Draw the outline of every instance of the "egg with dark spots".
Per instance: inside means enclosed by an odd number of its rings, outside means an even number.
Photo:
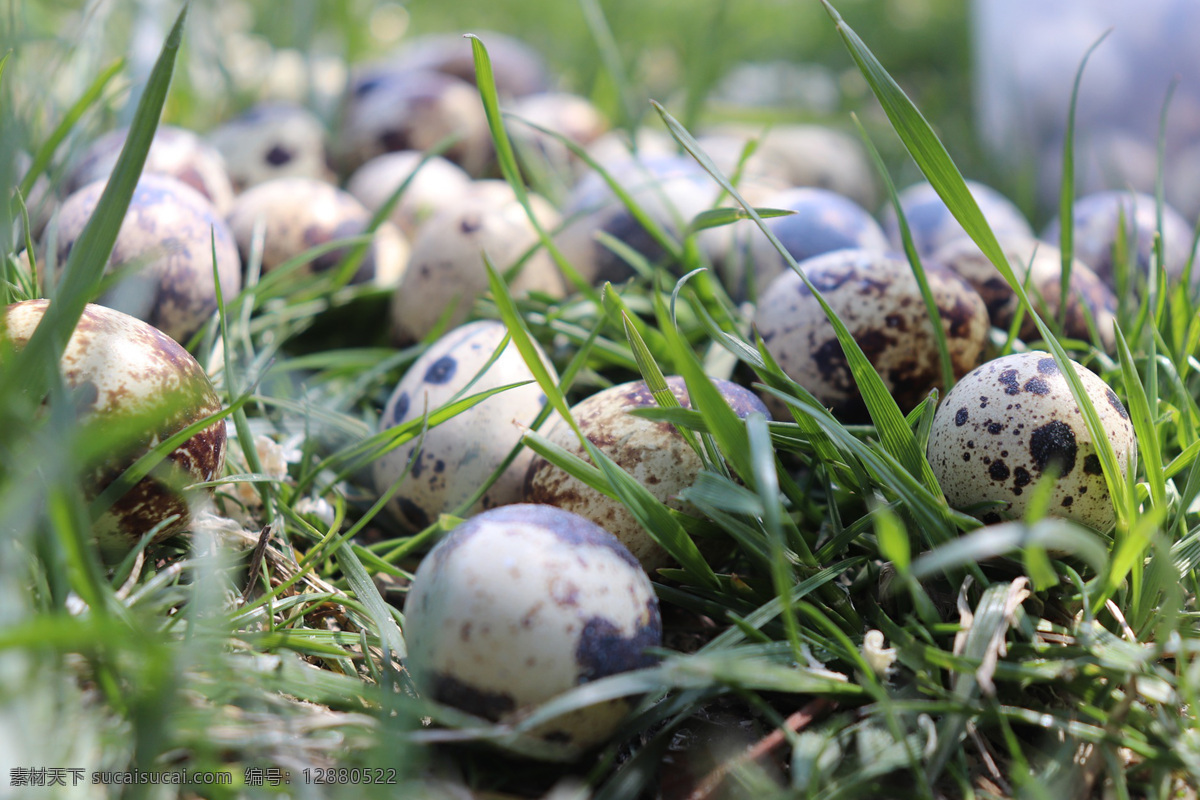
[[[96,301],[147,322],[181,342],[187,342],[218,310],[217,282],[214,276],[214,257],[223,300],[230,303],[242,287],[241,261],[233,233],[211,202],[190,186],[163,174],[144,174],[136,186],[108,261],[107,271],[121,274]],[[66,199],[57,213],[56,254],[59,267],[63,266],[98,206],[107,181],[101,180],[84,187]]]
[[[363,68],[354,76],[340,116],[341,124],[334,138],[335,155],[344,173],[352,172],[372,158],[387,152],[410,150],[428,151],[452,136],[457,138],[445,151],[445,156],[474,176],[482,175],[493,158],[493,145],[478,90],[468,82],[456,76],[423,69],[412,69],[386,63]],[[462,43],[470,51],[469,42]]]
[[[904,412],[916,407],[941,381],[939,358],[933,327],[909,262],[897,255],[865,250],[840,250],[803,261],[799,266],[843,322]],[[846,422],[867,421],[868,414],[835,331],[817,300],[796,272],[788,270],[771,283],[762,295],[754,320],[767,348],[785,372]],[[926,274],[945,331],[954,373],[961,376],[977,364],[986,341],[988,326],[986,310],[980,297],[961,277],[947,270],[930,267]],[[779,401],[766,398],[778,418],[787,413]]]
[[[941,247],[954,240],[967,236],[966,232],[954,217],[930,183],[917,183],[899,192],[898,199],[911,233],[914,245],[922,258],[931,256]],[[998,237],[1016,236],[1033,237],[1033,231],[1021,211],[1009,200],[997,191],[983,184],[968,180],[966,186],[989,225]],[[903,249],[898,219],[894,207],[889,204],[882,213],[883,227],[892,246],[898,250]]]
[[[656,660],[651,650],[661,646],[662,625],[657,600],[649,579],[626,548],[613,535],[580,516],[552,506],[517,504],[484,512],[457,526],[427,555],[416,572],[405,605],[407,665],[417,689],[426,697],[496,722],[516,723],[535,707],[576,686],[619,673],[653,666]],[[618,698],[570,712],[537,727],[535,735],[585,748],[600,744],[610,737],[631,706],[630,699]]]
[[[998,240],[1018,281],[1027,286],[1027,294],[1036,311],[1047,322],[1058,319],[1061,303],[1062,253],[1056,245],[1019,235],[1005,235]],[[1117,301],[1112,289],[1084,262],[1077,259],[1072,262],[1065,322],[1062,331],[1068,336],[1085,341],[1092,341],[1091,317],[1100,346],[1109,352],[1115,348],[1114,322],[1116,317]],[[984,299],[992,325],[1007,330],[1012,325],[1020,304],[1016,295],[997,269],[970,238],[959,237],[941,246],[930,256],[930,260],[953,270],[968,280]],[[1025,315],[1018,334],[1028,342],[1040,335],[1031,317]]]
[[[373,215],[349,193],[319,179],[299,177],[282,177],[262,182],[248,189],[236,198],[228,219],[243,259],[249,261],[256,228],[261,225],[263,232],[261,260],[262,272],[268,273],[317,246],[365,233]],[[406,265],[409,251],[408,241],[392,223],[384,222],[376,230],[352,279],[352,283],[368,283],[388,287],[398,283]],[[334,269],[352,248],[347,245],[311,257],[292,276],[319,273]]]
[[[1115,524],[1114,512],[1093,440],[1065,378],[1052,357],[1045,353],[1028,352],[995,359],[968,373],[946,396],[933,419],[927,450],[928,459],[951,507],[969,512],[985,507],[999,519],[1021,519],[1035,483],[1044,477],[1053,480],[1049,513],[1071,519],[1104,532]],[[1099,416],[1122,472],[1136,455],[1136,438],[1126,410],[1113,391],[1093,372],[1072,362]],[[996,400],[985,407],[971,407],[967,400],[983,396]],[[976,457],[964,459],[969,450]]]
[[[236,191],[240,192],[250,187],[275,178],[296,177],[317,179],[332,183],[336,178],[331,169],[328,136],[320,119],[316,114],[302,106],[288,103],[272,102],[256,105],[238,116],[223,123],[208,134],[208,140],[222,154],[230,178]]]
[[[222,409],[220,399],[202,368],[184,348],[157,328],[123,313],[102,306],[88,304],[64,349],[59,368],[85,435],[108,437],[105,454],[95,463],[82,465],[82,478],[89,501],[98,497],[135,461],[167,439]],[[145,477],[120,496],[91,526],[101,553],[107,558],[120,558],[156,527],[155,542],[186,529],[194,505],[204,502],[212,489],[195,490],[189,487],[222,477],[226,440],[225,421],[214,422],[197,432],[171,452]],[[30,341],[50,302],[46,300],[30,300],[8,306],[5,317],[7,342],[19,351]]]
[[[396,343],[407,344],[423,339],[448,312],[451,326],[466,322],[475,299],[489,290],[484,256],[501,275],[521,262],[519,273],[508,283],[515,296],[536,291],[560,298],[565,292],[565,285],[553,258],[540,244],[540,235],[509,185],[501,180],[476,181],[458,202],[425,221],[414,241],[409,261],[390,305],[391,332]],[[529,197],[532,211],[544,231],[556,228],[560,218],[549,202],[535,195]]]
[[[608,388],[577,403],[570,412],[589,441],[669,507],[685,511],[689,509],[677,496],[694,483],[703,465],[699,457],[671,423],[653,421],[628,414],[631,409],[658,406],[646,383],[639,381]],[[672,564],[669,555],[639,524],[634,516],[621,503],[592,488],[538,456],[529,468],[525,497],[528,502],[550,504],[584,516],[614,534],[649,572]],[[767,409],[754,393],[738,385],[722,380],[712,381],[734,412],[743,418],[756,411],[770,418]],[[590,460],[572,427],[563,419],[545,434],[555,444],[585,460]],[[671,375],[666,383],[683,408],[692,407],[684,379]]]
[[[485,320],[462,326],[439,338],[412,364],[395,389],[380,418],[384,427],[393,427],[436,411],[461,392],[463,397],[523,381],[531,383],[503,391],[425,431],[422,441],[419,437],[379,457],[373,465],[375,486],[381,495],[400,481],[389,508],[407,530],[421,530],[443,513],[453,513],[476,492],[505,459],[541,410],[543,395],[515,345],[510,342],[492,364],[479,376],[506,336],[507,330],[499,321]],[[522,500],[525,474],[533,457],[532,451],[523,450],[467,513],[473,513]]]

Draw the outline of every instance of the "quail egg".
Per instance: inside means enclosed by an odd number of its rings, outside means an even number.
[[[600,233],[607,234],[629,246],[653,264],[666,256],[663,248],[620,201],[600,174],[591,171],[572,190],[563,207],[564,225],[554,239],[565,256],[586,280],[596,284],[606,281],[621,282],[635,275],[633,268],[596,237]],[[608,165],[609,173],[655,222],[678,239],[689,222],[699,213],[712,207],[722,190],[691,158],[646,156]]]
[[[426,221],[413,244],[411,257],[391,303],[391,331],[396,342],[407,343],[423,338],[453,304],[450,325],[466,321],[475,298],[487,291],[488,284],[483,253],[501,274],[514,265],[529,249],[539,244],[539,235],[510,187],[502,181],[481,181],[458,203]],[[523,264],[511,287],[514,293],[537,291],[560,297],[565,293],[564,282],[553,259],[540,245]],[[545,231],[556,226],[559,217],[550,204],[538,196],[530,196],[532,210]]]
[[[935,337],[918,284],[906,259],[898,255],[862,250],[839,250],[806,260],[799,265],[845,325],[904,412],[913,409],[934,388],[941,385],[939,357]],[[797,272],[787,271],[774,280],[763,293],[753,320],[766,346],[783,371],[846,421],[867,421],[869,416],[831,322]],[[926,274],[944,328],[955,374],[961,376],[977,364],[984,347],[989,326],[984,302],[963,278],[946,269],[927,264]],[[777,399],[767,398],[768,404],[781,418],[788,412]]]
[[[929,256],[940,247],[953,239],[967,236],[965,231],[953,216],[933,187],[927,183],[919,183],[904,189],[898,196],[918,254],[923,257]],[[1033,232],[1028,222],[1016,206],[996,190],[974,181],[966,181],[967,187],[996,236],[1033,236]],[[894,207],[889,204],[883,213],[883,226],[889,241],[895,249],[902,250],[902,241],[898,221]]]
[[[570,411],[585,436],[659,500],[678,510],[687,510],[677,495],[695,482],[703,463],[671,423],[652,421],[627,414],[630,409],[656,407],[656,401],[644,382],[640,381],[610,387],[579,402]],[[581,515],[614,534],[649,572],[671,564],[669,555],[640,525],[634,516],[620,503],[591,488],[539,456],[530,465],[525,495],[528,502],[550,504]],[[767,409],[751,391],[722,379],[713,381],[739,418],[757,411],[769,417]],[[546,431],[548,440],[581,458],[590,460],[571,426],[562,420]],[[683,408],[692,407],[683,378],[674,376],[666,378],[669,387]]]
[[[471,188],[471,178],[461,168],[446,159],[434,156],[421,165],[422,154],[415,151],[397,151],[376,156],[365,163],[350,176],[345,189],[373,213],[383,206],[395,191],[417,170],[414,176],[394,207],[389,219],[401,229],[410,240],[416,237],[418,229],[430,217],[457,204]]]
[[[810,124],[777,124],[766,130],[743,124],[730,124],[716,127],[704,137],[704,142],[712,142],[711,137],[731,138],[740,144],[733,152],[735,159],[740,157],[742,147],[753,138],[758,144],[744,166],[744,174],[775,177],[789,186],[823,188],[847,197],[865,208],[874,208],[878,198],[875,171],[860,141],[853,135],[823,126]],[[731,175],[738,162],[733,159],[717,163],[727,175]]]
[[[238,116],[225,122],[208,134],[208,140],[223,156],[226,168],[235,190],[240,192],[251,186],[279,177],[301,177],[333,182],[335,176],[329,165],[330,157],[326,132],[319,118],[312,112],[302,106],[284,103],[264,103],[250,109]]]
[[[547,90],[551,81],[549,69],[543,57],[529,45],[517,38],[493,31],[475,31],[476,36],[487,48],[498,93],[502,96],[517,97]],[[471,83],[476,79],[472,42],[457,34],[429,34],[409,40],[399,51],[390,65],[394,68],[412,70],[430,70],[451,75]]]
[[[482,174],[493,158],[493,145],[478,90],[466,81],[448,74],[424,70],[400,70],[392,68],[378,68],[359,75],[353,82],[342,116],[342,123],[336,139],[339,161],[344,171],[351,172],[373,157],[388,152],[404,150],[427,151],[451,135],[460,137],[444,154],[475,177]]]
[[[209,200],[221,215],[227,213],[234,196],[234,190],[220,153],[197,134],[182,128],[161,124],[156,131],[143,168],[143,174],[161,174],[173,177],[189,185]],[[64,185],[65,191],[70,194],[93,182],[106,179],[115,166],[125,142],[128,130],[122,129],[103,135],[91,144],[65,178]]]
[[[349,193],[322,181],[310,178],[277,178],[252,187],[238,196],[227,218],[243,258],[248,260],[255,226],[261,219],[265,226],[261,265],[264,273],[318,245],[363,233],[371,220],[371,213]],[[353,279],[355,283],[372,282],[380,286],[393,286],[400,280],[408,255],[408,243],[396,227],[384,221],[379,227]],[[302,269],[309,274],[325,272],[337,266],[346,254],[347,248],[338,248],[317,257]]]
[[[405,605],[407,665],[419,692],[435,700],[497,722],[517,722],[533,708],[579,685],[622,672],[653,666],[657,658],[647,650],[661,646],[661,620],[657,599],[649,580],[627,549],[610,534],[584,518],[550,506],[519,504],[487,511],[460,524],[427,555],[416,572]],[[615,699],[564,714],[533,731],[545,739],[586,748],[600,744],[611,736],[631,706],[627,699]]]
[[[978,512],[987,523],[1022,517],[1035,483],[1052,467],[1057,473],[1049,511],[1105,532],[1113,526],[1115,517],[1094,441],[1056,361],[1048,353],[1030,352],[1006,356],[986,363],[962,378],[943,400],[934,417],[927,448],[928,460],[951,506],[970,512],[985,503],[998,504]],[[1136,455],[1136,436],[1128,413],[1115,393],[1093,371],[1072,363],[1098,413],[1122,471]]]
[[[60,366],[66,388],[74,393],[81,424],[102,426],[101,434],[134,426],[141,434],[117,448],[100,464],[88,466],[84,474],[87,494],[94,499],[142,455],[177,432],[221,410],[221,402],[201,367],[180,345],[157,329],[126,314],[97,305],[87,305],[65,349]],[[186,486],[219,478],[223,467],[226,434],[223,420],[195,434],[167,456],[157,469],[117,500],[92,526],[100,548],[105,557],[118,557],[132,548],[142,536],[162,524],[154,539],[161,540],[187,527],[190,503],[197,498]],[[6,311],[6,338],[19,350],[30,340],[50,301],[30,300],[10,305]]]
[[[968,237],[960,237],[940,247],[931,257],[932,262],[948,267],[967,279],[985,301],[993,325],[1008,330],[1020,305],[1016,295],[994,266]],[[1056,246],[1023,236],[1010,236],[999,239],[1011,267],[1023,283],[1027,274],[1030,299],[1043,319],[1055,319],[1060,309],[1062,254]],[[1086,341],[1092,339],[1086,317],[1093,319],[1101,346],[1110,351],[1115,347],[1114,323],[1117,306],[1115,294],[1090,268],[1076,259],[1072,264],[1066,321],[1063,331],[1066,335]],[[1029,339],[1038,335],[1036,326],[1027,315],[1020,330],[1022,338]]]
[[[231,230],[209,201],[185,183],[165,175],[147,174],[137,184],[109,260],[110,272],[129,264],[132,270],[97,300],[100,304],[128,313],[157,327],[176,340],[186,342],[219,309],[213,270],[214,247],[223,298],[230,302],[241,289],[241,262]],[[56,222],[47,229],[47,243],[55,242],[58,265],[63,265],[98,204],[107,180],[96,181],[68,197],[59,209]]]
[[[797,262],[828,252],[841,249],[862,249],[882,252],[890,249],[885,234],[871,214],[850,199],[829,190],[801,186],[770,195],[761,201],[764,207],[796,212],[791,215],[766,219],[766,224]],[[784,259],[755,225],[739,223],[738,234],[749,241],[749,258],[753,265],[753,285],[758,295],[777,276],[788,268]],[[738,296],[749,295],[748,275],[726,274],[726,281],[732,293]]]
[[[390,505],[394,513],[410,529],[421,530],[434,521],[439,513],[453,511],[476,491],[521,440],[525,426],[531,425],[547,399],[535,382],[497,394],[425,432],[423,439],[392,450],[374,462],[375,487],[383,494],[409,469]],[[441,407],[461,392],[472,394],[534,378],[516,347],[510,342],[486,371],[475,380],[507,335],[507,327],[495,320],[481,320],[454,329],[436,341],[412,365],[396,387],[383,412],[381,424],[391,427],[420,417]],[[472,509],[471,513],[521,501],[524,477],[534,453],[524,449]],[[553,375],[553,368],[543,355],[543,361]]]
[[[566,92],[540,92],[515,99],[507,104],[506,113],[510,116],[508,131],[517,152],[525,158],[526,164],[532,163],[544,170],[548,168],[552,175],[569,177],[576,176],[584,170],[582,164],[563,143],[525,123],[529,122],[557,133],[576,144],[585,147],[595,141],[609,129],[608,120],[587,98]]]
[[[1120,191],[1104,191],[1078,198],[1073,206],[1074,256],[1090,266],[1107,285],[1116,287],[1113,259],[1120,219],[1125,219],[1125,237],[1135,269],[1144,275],[1149,268],[1157,228],[1156,198],[1145,194]],[[1163,248],[1168,276],[1180,278],[1191,253],[1193,229],[1173,208],[1163,205]],[[1042,238],[1057,245],[1061,239],[1061,222],[1056,217],[1045,230]]]

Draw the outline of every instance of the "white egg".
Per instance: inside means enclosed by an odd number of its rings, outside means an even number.
[[[485,512],[459,525],[425,557],[415,575],[405,605],[407,666],[419,691],[433,699],[494,721],[516,722],[532,708],[576,686],[621,672],[652,666],[655,657],[646,650],[661,646],[661,620],[656,596],[647,577],[631,554],[610,534],[584,518],[550,506],[514,505]],[[571,712],[547,723],[534,732],[549,740],[590,748],[608,739],[629,709],[628,700],[617,699]]]
[[[411,529],[420,530],[435,520],[440,512],[452,512],[478,489],[519,441],[546,401],[536,382],[499,393],[425,432],[419,455],[413,458],[418,439],[391,451],[374,462],[374,477],[377,490],[382,494],[399,479],[412,459],[412,465],[389,507]],[[465,389],[492,357],[508,331],[501,322],[486,320],[465,325],[446,334],[427,349],[400,381],[383,411],[381,424],[390,427],[434,411]],[[469,513],[521,501],[524,477],[534,454],[524,449]],[[512,342],[462,396],[522,381],[533,381],[533,376]],[[543,361],[553,375],[553,369],[543,355]]]
[[[1055,360],[1046,352],[1012,354],[989,362],[966,375],[946,396],[935,415],[927,448],[928,459],[951,507],[969,511],[987,502],[999,505],[977,511],[985,523],[1022,517],[1036,482],[1052,467],[1059,472],[1051,494],[1050,512],[1107,532],[1116,520],[1095,445],[1080,410]],[[1136,438],[1128,413],[1115,393],[1093,372],[1072,362],[1101,420],[1122,472],[1136,455]]]

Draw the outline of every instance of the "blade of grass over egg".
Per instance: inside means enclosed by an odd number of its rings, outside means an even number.
[[[1101,420],[1065,350],[1032,306],[1022,283],[1018,280],[957,167],[925,118],[858,36],[844,21],[828,0],[821,0],[844,43],[910,155],[957,221],[998,270],[1012,289],[1053,355],[1084,417],[1089,434],[1096,445],[1107,487],[1115,508],[1119,531],[1127,529],[1134,512],[1131,495]]]
[[[48,372],[56,369],[69,337],[100,280],[127,210],[152,141],[171,81],[188,8],[185,3],[166,39],[141,97],[121,153],[93,214],[70,252],[59,283],[55,301],[51,303],[29,343],[17,357],[16,369],[28,378],[20,387],[9,385],[0,388],[0,405],[6,405],[12,392],[19,390],[42,395],[49,384]]]
[[[1070,98],[1063,144],[1062,171],[1059,205],[1061,267],[1060,298],[1069,298],[1070,277],[1074,260],[1075,133],[1079,91],[1085,68],[1092,54],[1110,33],[1111,29],[1104,32],[1087,50],[1081,60],[1075,75]],[[1069,303],[1062,302],[1059,309],[1058,326],[1061,331],[1065,327]]]
[[[866,149],[882,179],[892,206],[896,213],[903,249],[918,285],[934,334],[938,355],[943,389],[947,391],[956,383],[944,325],[928,282],[923,263],[917,251],[908,222],[889,171],[868,133],[856,115],[851,114]]]
[[[595,465],[602,471],[617,497],[657,542],[661,545],[702,585],[716,586],[716,576],[684,529],[671,515],[666,506],[591,443],[581,430],[572,415],[561,390],[541,360],[509,290],[485,254],[484,262],[492,295],[515,344],[548,400],[573,430]]]
[[[563,255],[534,212],[509,138],[504,128],[492,66],[487,50],[481,39],[473,34],[465,34],[471,43],[476,74],[476,81],[495,147],[497,160],[504,179],[508,182],[543,244],[565,277],[587,297],[598,303],[600,298],[593,286],[581,277],[578,271]]]
[[[1166,508],[1167,503],[1166,480],[1159,437],[1147,391],[1140,377],[1131,352],[1119,325],[1115,325],[1115,332],[1123,382],[1126,394],[1126,403],[1136,435],[1139,453],[1144,462],[1144,469],[1153,506]],[[1152,341],[1146,371],[1147,382],[1153,379],[1155,361]]]
[[[746,211],[793,270],[799,274],[805,285],[820,305],[834,329],[847,361],[850,370],[883,443],[912,474],[916,475],[936,497],[941,498],[941,490],[925,456],[916,445],[915,439],[893,397],[843,322],[771,230],[723,175],[690,134],[657,102],[651,101],[671,133],[684,148]],[[948,509],[943,500],[941,506]]]

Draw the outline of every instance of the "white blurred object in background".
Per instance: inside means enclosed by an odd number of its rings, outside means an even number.
[[[973,0],[974,70],[978,125],[985,145],[1012,169],[1034,168],[1039,202],[1048,209],[1057,203],[1061,174],[1062,147],[1074,77],[1088,48],[1111,28],[1111,32],[1091,55],[1082,78],[1076,121],[1076,192],[1081,194],[1103,189],[1133,189],[1153,193],[1161,112],[1173,79],[1178,80],[1168,113],[1165,180],[1166,199],[1192,220],[1200,211],[1200,50],[1200,4],[1191,0],[1062,0]]]

